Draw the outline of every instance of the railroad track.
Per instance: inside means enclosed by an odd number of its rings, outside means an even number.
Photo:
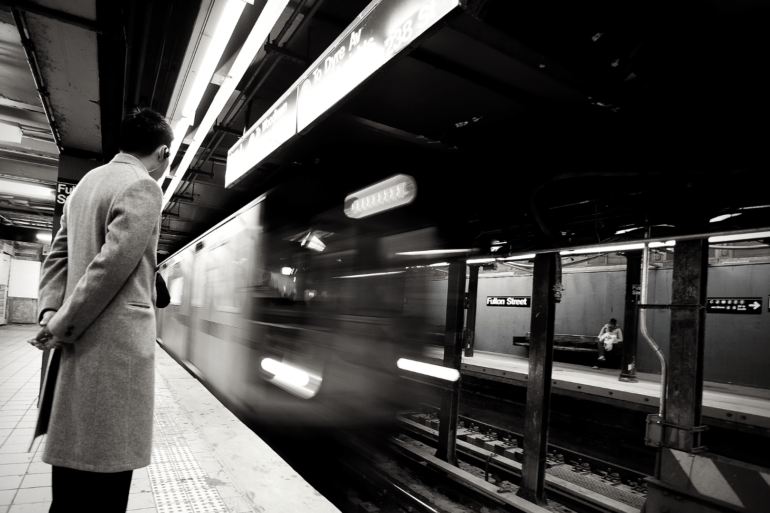
[[[554,457],[549,462],[549,467],[546,474],[546,489],[549,499],[554,501],[554,508],[580,512],[604,512],[629,513],[638,512],[642,505],[646,495],[640,486],[635,489],[626,482],[619,482],[617,477],[594,473],[581,465],[577,468]],[[511,444],[497,443],[491,436],[485,441],[486,449],[477,445],[478,437],[468,437],[466,433],[475,433],[460,429],[458,435],[469,440],[458,439],[457,446],[458,457],[466,464],[465,468],[478,477],[484,476],[484,481],[490,476],[499,484],[499,488],[509,487],[515,491],[521,475],[521,464],[517,454],[521,454],[521,449]],[[418,421],[431,417],[423,413],[412,412],[399,417],[399,423],[406,437],[418,440],[429,447],[434,447],[438,436],[437,425],[427,426]],[[507,454],[500,454],[504,447]]]

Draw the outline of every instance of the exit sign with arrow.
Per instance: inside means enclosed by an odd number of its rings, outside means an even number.
[[[720,313],[758,315],[762,313],[762,297],[717,297],[713,298],[707,298],[706,307],[707,305],[707,313]]]

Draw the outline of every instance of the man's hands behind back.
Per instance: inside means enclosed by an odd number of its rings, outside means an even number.
[[[54,336],[47,327],[48,322],[56,312],[48,309],[43,315],[40,323],[41,329],[34,339],[28,340],[28,343],[41,350],[50,350],[61,346],[61,341]]]

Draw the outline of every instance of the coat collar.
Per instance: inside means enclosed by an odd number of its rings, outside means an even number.
[[[150,174],[140,160],[132,155],[125,153],[120,152],[112,159],[111,163],[122,163],[132,165]]]

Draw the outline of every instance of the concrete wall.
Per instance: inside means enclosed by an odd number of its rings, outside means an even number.
[[[741,264],[709,266],[708,297],[762,297],[762,315],[708,314],[707,321],[705,363],[705,380],[770,388],[770,374],[767,370],[770,359],[770,313],[767,308],[770,292],[770,263]],[[583,269],[576,273],[564,273],[564,299],[556,308],[555,332],[595,336],[611,316],[623,324],[625,270]],[[478,350],[524,355],[527,349],[512,345],[512,336],[524,336],[529,330],[531,310],[527,308],[486,307],[486,295],[531,295],[532,277],[527,275],[497,277],[492,273],[485,275],[480,275],[475,346]],[[672,268],[650,270],[650,303],[667,304],[671,299]],[[648,331],[666,355],[669,347],[670,313],[666,310],[651,310],[648,315]],[[442,303],[426,309],[432,323],[443,324],[447,281],[439,280],[428,283],[429,299]],[[639,372],[660,373],[660,365],[653,352],[639,336],[638,367]]]
[[[9,314],[9,321],[13,324],[37,324],[37,299],[21,298],[8,298]]]
[[[709,268],[708,285],[708,297],[762,297],[762,315],[707,314],[704,366],[704,376],[706,380],[770,388],[770,374],[767,370],[770,363],[770,313],[768,309],[768,296],[770,292],[770,263],[764,264],[713,266]],[[648,322],[648,328],[653,338],[667,356],[669,347],[669,328],[670,314],[666,311],[654,311]],[[651,287],[651,292],[655,294],[650,301],[656,303],[670,303],[672,274],[671,268],[651,273]],[[638,371],[659,373],[660,367],[654,354],[641,340],[638,356]]]

